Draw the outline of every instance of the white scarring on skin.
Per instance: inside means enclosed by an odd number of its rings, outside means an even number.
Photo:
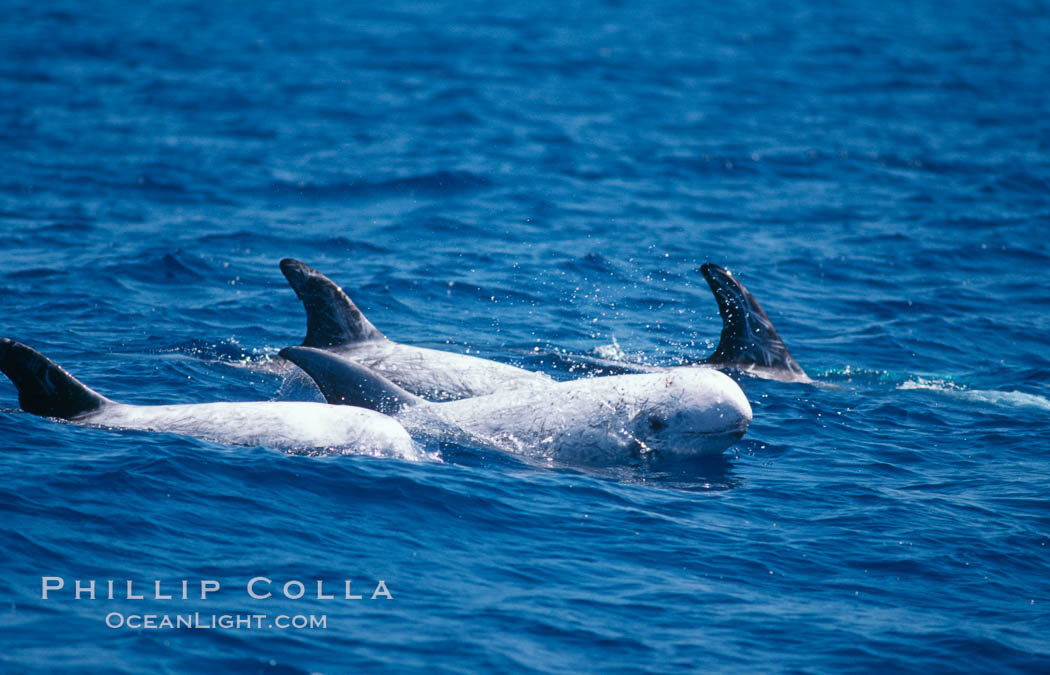
[[[570,464],[609,465],[623,463],[642,453],[653,452],[674,456],[718,454],[744,435],[752,417],[751,407],[740,387],[729,377],[714,369],[676,368],[663,373],[603,377],[554,383],[541,387],[439,403],[425,401],[360,364],[326,350],[293,346],[280,353],[310,374],[329,403],[367,406],[393,416],[414,435],[422,435],[462,444],[488,447],[531,458]]]
[[[0,341],[0,367],[18,388],[20,405],[28,413],[64,419],[78,425],[175,433],[221,443],[301,451],[319,450],[342,451],[418,461],[427,457],[414,443],[405,428],[391,417],[363,408],[337,407],[315,402],[243,402],[140,406],[114,402],[85,386],[48,358],[19,342],[5,338]]]

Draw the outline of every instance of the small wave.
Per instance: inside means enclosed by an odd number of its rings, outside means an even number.
[[[611,344],[597,346],[593,350],[593,354],[599,358],[623,362],[628,361],[628,356],[619,344],[615,337],[611,337]]]
[[[974,402],[991,404],[1006,407],[1033,407],[1045,410],[1050,410],[1050,399],[1038,395],[1015,391],[979,390],[968,389],[962,386],[946,380],[935,379],[916,378],[897,385],[900,390],[927,390],[945,393],[958,398]]]
[[[412,442],[414,454],[402,456],[392,455],[380,451],[341,446],[322,448],[311,448],[289,449],[285,451],[287,455],[317,458],[341,456],[356,456],[382,458],[392,458],[412,462],[445,463],[438,451],[429,449],[423,444],[417,441]]]

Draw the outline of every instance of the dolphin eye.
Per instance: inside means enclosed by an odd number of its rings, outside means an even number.
[[[648,420],[650,427],[652,431],[659,431],[663,429],[667,426],[666,422],[660,418],[656,416],[650,416]]]

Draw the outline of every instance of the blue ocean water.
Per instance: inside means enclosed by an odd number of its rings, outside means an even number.
[[[718,460],[604,470],[536,467],[495,452],[429,443],[445,461],[421,464],[357,456],[304,457],[157,434],[86,429],[18,412],[15,388],[0,381],[0,670],[300,672],[831,671],[1050,670],[1050,311],[1050,15],[1044,2],[1000,2],[531,2],[392,3],[6,2],[0,30],[0,302],[4,335],[30,343],[110,398],[138,404],[315,397],[301,383],[248,367],[305,335],[303,309],[276,267],[281,257],[296,256],[338,280],[383,332],[401,342],[480,355],[565,377],[574,353],[674,364],[706,356],[722,325],[698,266],[707,260],[730,267],[759,298],[797,359],[822,386],[740,379],[756,413],[749,434]],[[325,629],[136,629],[107,627],[109,614],[326,616]],[[117,580],[117,599],[74,599],[73,580]],[[274,598],[251,600],[244,587],[255,576],[271,578]],[[155,599],[154,579],[168,595],[188,579],[192,599]],[[288,600],[279,590],[286,580],[303,580],[306,597]],[[43,576],[63,577],[67,588],[41,599]],[[222,590],[200,601],[199,580],[218,580]],[[394,599],[369,599],[381,579]],[[126,579],[147,599],[124,598]],[[342,598],[346,578],[363,600]],[[336,599],[317,599],[316,580]]]

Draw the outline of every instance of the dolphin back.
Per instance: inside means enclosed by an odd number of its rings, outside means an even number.
[[[385,339],[384,335],[367,319],[340,287],[323,274],[299,261],[288,258],[280,262],[281,270],[303,304],[307,315],[307,335],[302,344],[308,347],[323,348]]]
[[[281,357],[294,363],[313,379],[328,403],[338,405],[350,405],[366,408],[390,415],[395,414],[407,406],[416,405],[424,400],[398,386],[365,366],[330,352],[310,347],[290,347],[279,351]]]
[[[20,407],[27,412],[42,416],[73,419],[95,411],[112,402],[83,384],[50,359],[25,344],[3,337],[0,341],[0,368],[18,389]]]
[[[715,264],[707,263],[700,268],[716,298],[723,324],[719,343],[714,353],[705,359],[704,363],[737,367],[757,366],[783,372],[792,379],[809,380],[802,368],[792,356],[767,315],[753,295],[727,270]]]

